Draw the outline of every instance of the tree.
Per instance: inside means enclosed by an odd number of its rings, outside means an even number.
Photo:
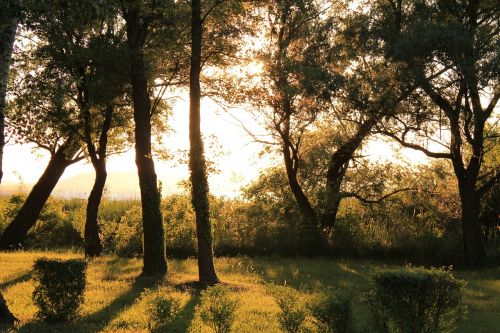
[[[92,10],[86,18],[82,13],[85,9],[73,10],[72,14],[78,14],[75,20],[74,33],[70,33],[69,39],[63,37],[67,50],[73,50],[73,54],[68,55],[67,69],[74,77],[77,89],[77,101],[83,126],[83,139],[85,143],[90,161],[95,171],[95,180],[87,201],[85,231],[85,255],[89,257],[99,256],[102,251],[98,218],[98,212],[107,177],[106,160],[108,154],[120,151],[124,145],[121,135],[127,124],[127,115],[128,109],[121,106],[124,102],[126,76],[124,75],[126,66],[122,56],[124,48],[120,29],[117,28],[116,21],[117,16],[116,7],[103,5],[98,7],[96,11]],[[74,48],[72,44],[72,38],[87,40],[81,42]],[[108,138],[109,133],[114,129],[111,145]],[[86,8],[92,8],[92,2],[87,4],[83,2]],[[95,29],[99,24],[101,29]]]
[[[6,98],[9,73],[11,59],[18,22],[17,8],[11,8],[18,4],[12,1],[8,1],[5,5],[0,16],[0,67],[0,184],[3,177],[3,151],[5,144],[5,120]],[[16,319],[8,308],[3,296],[0,292],[0,323],[4,323],[13,324]]]
[[[27,234],[30,228],[34,226],[43,207],[57,183],[67,167],[83,159],[82,147],[79,134],[78,117],[75,112],[72,95],[68,93],[69,87],[60,71],[46,63],[39,57],[35,55],[31,59],[26,52],[23,56],[23,63],[15,66],[16,71],[27,75],[17,75],[16,89],[13,93],[13,101],[8,109],[8,129],[15,140],[19,143],[32,143],[39,149],[44,149],[50,153],[51,158],[44,172],[32,189],[22,206],[12,221],[5,230],[0,239],[0,248],[5,249],[19,246]],[[33,68],[39,68],[39,64],[44,64],[43,69],[35,75]]]
[[[315,64],[306,64],[301,52],[307,47],[307,42],[311,40],[313,22],[317,22],[319,16],[318,9],[312,1],[274,1],[269,7],[268,37],[269,45],[264,55],[267,87],[272,93],[267,97],[264,107],[271,107],[271,113],[266,117],[269,122],[268,126],[279,144],[284,163],[289,186],[302,215],[302,221],[299,232],[303,243],[303,247],[314,251],[321,243],[321,239],[316,212],[299,181],[299,171],[301,156],[300,148],[304,135],[316,120],[320,111],[320,106],[305,94],[302,83],[310,79],[317,74]]]
[[[213,258],[212,231],[210,219],[209,197],[209,189],[206,163],[204,153],[204,146],[200,128],[200,112],[201,96],[200,77],[202,66],[202,62],[203,26],[201,0],[192,0],[191,39],[190,97],[189,135],[190,143],[189,167],[191,174],[192,203],[196,217],[196,229],[198,249],[198,260],[199,282],[204,285],[214,285],[219,281],[215,271]]]
[[[267,41],[260,56],[264,63],[263,81],[256,84],[263,86],[253,93],[253,103],[266,120],[266,125],[273,137],[272,141],[260,141],[279,145],[282,154],[289,185],[302,215],[302,232],[306,248],[311,248],[311,244],[319,245],[320,228],[329,229],[333,227],[341,199],[352,196],[367,203],[377,202],[389,196],[373,199],[366,198],[358,191],[346,191],[343,185],[347,169],[353,164],[355,153],[372,133],[374,126],[393,111],[404,94],[392,77],[395,69],[386,66],[380,57],[373,57],[363,39],[357,36],[355,22],[351,22],[346,8],[342,4],[330,2],[319,4],[313,1],[290,1],[274,1],[269,7]],[[309,151],[317,147],[305,147],[306,138],[316,131],[329,130],[330,140],[317,141],[316,145],[328,145],[322,149],[330,155],[316,168],[325,171],[321,182],[325,187],[324,200],[314,203],[314,194],[307,189],[309,173],[305,171],[305,160]]]
[[[3,176],[3,151],[5,144],[5,121],[6,99],[9,72],[11,60],[20,12],[20,5],[18,1],[10,0],[3,4],[4,7],[0,16],[0,96],[0,184]]]
[[[205,1],[193,0],[191,4],[191,58],[189,82],[190,94],[190,146],[189,165],[191,176],[192,203],[196,217],[196,227],[198,247],[199,282],[204,285],[212,285],[217,283],[218,279],[214,267],[212,229],[210,218],[209,191],[207,163],[204,153],[204,143],[200,127],[201,117],[201,100],[202,96],[201,81],[203,80],[206,85],[203,92],[205,96],[217,97],[221,95],[217,88],[217,82],[224,79],[215,75],[202,77],[202,70],[207,67],[211,68],[214,72],[223,72],[226,67],[234,63],[233,58],[241,41],[240,39],[247,27],[248,23],[244,18],[245,9],[242,1],[210,0]]]
[[[144,260],[143,275],[165,275],[167,271],[167,264],[165,254],[165,239],[160,208],[160,194],[158,190],[157,181],[151,146],[151,118],[153,110],[149,92],[149,79],[146,70],[145,45],[154,11],[154,1],[151,8],[144,8],[150,3],[143,5],[141,1],[131,1],[122,1],[123,15],[125,20],[129,50],[130,80],[132,87],[132,95],[134,114],[136,163],[138,171],[141,196],[144,239]]]
[[[396,114],[391,124],[381,130],[404,147],[420,151],[430,157],[450,160],[457,180],[462,209],[461,218],[465,259],[470,266],[481,266],[487,261],[479,215],[481,199],[499,179],[500,171],[497,165],[488,170],[483,167],[485,156],[497,145],[494,119],[500,94],[498,60],[499,13],[493,1],[460,1],[456,2],[440,1],[417,1],[388,0],[374,3],[372,33],[377,36],[388,60],[399,66],[402,82],[419,88],[405,102],[407,112]]]
[[[108,132],[112,129],[122,128],[126,125],[125,116],[112,111],[118,109],[116,105],[125,93],[124,86],[125,82],[124,68],[121,32],[115,25],[117,14],[116,7],[105,4],[97,5],[92,1],[80,1],[65,5],[51,1],[40,3],[33,3],[27,16],[28,27],[41,41],[30,50],[34,62],[39,62],[38,58],[45,59],[41,62],[46,66],[45,74],[54,76],[50,88],[60,92],[59,96],[54,95],[54,100],[47,103],[58,104],[57,98],[66,101],[67,106],[61,106],[69,115],[53,113],[51,121],[58,122],[64,120],[71,119],[74,127],[68,130],[74,130],[72,134],[84,142],[90,159],[96,171],[96,179],[88,200],[85,230],[85,252],[87,256],[98,256],[103,248],[100,242],[97,214],[106,178],[105,160],[108,148]],[[114,152],[124,146],[119,132],[115,131],[110,151]],[[38,85],[26,85],[30,89],[47,89],[40,81]],[[25,99],[38,107],[44,107],[36,104],[40,101]],[[99,141],[98,149],[93,141]],[[20,70],[21,75],[28,68]],[[95,133],[99,139],[94,140]],[[40,72],[37,76],[44,77]],[[27,90],[27,94],[34,92]]]

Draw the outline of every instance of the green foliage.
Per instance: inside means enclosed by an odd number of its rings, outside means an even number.
[[[272,286],[270,291],[280,309],[280,311],[277,316],[281,327],[286,333],[293,333],[300,332],[307,315],[304,305],[300,299],[300,294],[294,289],[283,286]]]
[[[351,295],[345,292],[341,292],[340,290],[326,290],[309,302],[307,306],[316,326],[318,327],[318,332],[329,333],[345,333],[352,332],[352,314]]]
[[[379,330],[386,332],[409,332],[422,333],[451,331],[462,316],[465,308],[462,303],[465,282],[454,278],[449,271],[441,269],[405,268],[384,271],[376,273],[372,276],[372,290],[368,293],[367,298]]]
[[[160,294],[155,294],[147,300],[147,311],[149,318],[149,328],[156,332],[161,332],[177,318],[180,312],[180,301],[173,297],[162,293]],[[148,296],[148,293],[144,293],[143,296]]]
[[[48,321],[69,321],[75,319],[78,315],[79,309],[84,301],[84,293],[86,282],[86,262],[82,260],[62,260],[41,258],[36,260],[33,268],[34,272],[33,277],[37,284],[33,293],[33,301],[39,309],[38,317]]]
[[[68,211],[65,209],[63,200],[59,200],[49,199],[45,205],[39,217],[36,225],[30,231],[25,241],[25,246],[29,248],[43,249],[52,248],[64,248],[79,247],[83,245],[83,238],[82,236],[68,216]]]
[[[176,195],[165,198],[162,203],[162,213],[165,223],[167,245],[167,254],[178,257],[186,257],[196,254],[196,248],[195,218],[190,199],[187,195]]]
[[[25,239],[24,246],[29,249],[40,249],[71,248],[83,246],[83,228],[81,234],[79,226],[75,222],[75,218],[74,209],[78,206],[67,205],[67,201],[58,199],[50,198],[45,205],[37,221],[37,223],[30,231]],[[0,200],[0,233],[10,223],[24,203],[25,199],[25,195],[15,195],[8,197],[2,197]]]
[[[238,303],[230,297],[228,288],[221,285],[217,285],[204,290],[201,294],[200,305],[197,307],[202,321],[213,329],[215,333],[229,333],[235,318],[235,313]]]
[[[142,254],[143,249],[142,222],[142,215],[140,207],[136,206],[131,208],[124,213],[120,219],[119,223],[117,224],[114,232],[110,250],[121,256],[128,257],[133,257]]]

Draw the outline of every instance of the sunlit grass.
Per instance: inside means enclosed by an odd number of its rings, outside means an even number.
[[[156,281],[139,277],[142,263],[141,259],[124,259],[109,255],[89,262],[85,298],[79,321],[64,325],[47,325],[36,320],[36,309],[31,300],[31,294],[34,287],[31,278],[31,268],[37,257],[79,258],[81,254],[69,252],[18,252],[13,253],[0,253],[0,287],[11,309],[20,320],[16,332],[148,332],[148,315],[145,305],[147,300],[144,291],[150,289],[155,293],[168,293],[181,301],[181,317],[174,322],[169,332],[211,332],[201,322],[196,313],[196,306],[199,301],[199,292],[194,288],[197,277],[196,260],[169,260],[169,275],[166,281]],[[267,291],[267,283],[273,283],[290,286],[299,290],[305,299],[319,288],[326,286],[334,286],[350,290],[354,297],[355,328],[360,332],[371,332],[369,311],[361,296],[369,289],[368,275],[373,271],[388,266],[378,262],[347,260],[292,258],[271,257],[254,259],[244,258],[221,258],[217,260],[217,269],[221,279],[231,290],[232,297],[239,301],[233,332],[280,332],[276,315],[279,309]],[[492,268],[478,272],[458,271],[454,275],[468,281],[465,296],[469,310],[467,318],[460,323],[459,332],[496,332],[500,326],[500,268]]]

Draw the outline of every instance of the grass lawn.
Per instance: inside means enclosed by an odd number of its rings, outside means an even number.
[[[199,301],[199,294],[192,286],[197,277],[196,260],[169,260],[169,274],[166,281],[157,282],[139,277],[142,263],[141,259],[129,259],[107,256],[91,261],[88,268],[85,300],[79,320],[67,325],[48,325],[36,320],[36,309],[31,300],[31,295],[34,287],[31,278],[31,271],[34,260],[40,257],[67,258],[77,258],[83,255],[75,253],[33,252],[0,253],[0,287],[12,311],[20,320],[14,332],[148,332],[147,315],[144,307],[146,300],[141,295],[147,288],[156,292],[168,292],[181,301],[181,318],[174,322],[169,332],[212,332],[203,326],[196,312],[196,306]],[[232,296],[240,300],[232,332],[266,332],[273,333],[280,332],[276,315],[279,309],[265,287],[267,283],[284,284],[300,290],[305,299],[318,288],[325,286],[334,286],[351,290],[354,296],[355,327],[357,332],[371,332],[369,310],[363,302],[362,294],[369,289],[369,274],[375,270],[390,266],[379,262],[355,260],[317,259],[268,257],[255,259],[247,258],[219,258],[216,263],[220,278],[231,288]],[[455,276],[468,282],[465,295],[468,308],[467,318],[460,323],[457,332],[500,332],[500,267],[477,271],[455,271]]]

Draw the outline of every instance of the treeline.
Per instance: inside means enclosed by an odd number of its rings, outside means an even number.
[[[105,248],[105,223],[98,218],[107,175],[106,158],[134,146],[141,194],[141,208],[123,214],[124,221],[136,221],[129,233],[140,235],[145,275],[163,275],[167,273],[166,248],[174,249],[180,239],[191,239],[194,224],[200,283],[213,284],[219,282],[213,264],[213,221],[218,222],[219,234],[224,235],[222,225],[232,232],[216,241],[220,251],[255,252],[271,247],[309,255],[322,255],[342,243],[354,253],[371,252],[367,234],[383,249],[399,248],[418,241],[421,251],[427,251],[425,229],[429,239],[439,239],[448,225],[457,228],[465,261],[472,267],[488,264],[487,229],[482,220],[485,204],[498,190],[499,176],[498,113],[499,87],[498,11],[493,0],[462,2],[402,0],[367,1],[362,4],[345,1],[290,0],[268,1],[196,0],[189,1],[111,0],[103,1],[27,0],[7,0],[1,17],[0,120],[6,119],[7,132],[17,143],[30,143],[49,152],[52,157],[43,174],[4,229],[0,239],[2,250],[26,246],[27,236],[48,223],[36,223],[52,191],[67,167],[86,158],[95,169],[95,180],[85,208],[84,246],[86,257],[98,257]],[[268,133],[263,137],[251,132],[253,139],[281,157],[281,166],[265,172],[260,181],[248,188],[246,200],[224,202],[223,207],[242,205],[244,221],[233,224],[217,219],[218,200],[211,202],[201,123],[203,96],[227,105],[243,107],[264,125]],[[182,231],[166,243],[164,237],[177,230],[164,218],[177,209],[161,202],[154,161],[161,152],[161,137],[167,131],[172,97],[181,92],[189,93],[190,184],[194,222],[182,224]],[[397,167],[374,164],[364,155],[363,145],[371,138],[384,138],[443,162],[445,171],[454,181],[437,188],[444,176],[434,172],[430,181],[419,183],[424,174],[411,168],[403,175]],[[455,209],[433,227],[433,214],[451,206]],[[452,192],[458,199],[455,205],[442,206]],[[345,205],[357,205],[353,217],[343,211]],[[250,245],[235,245],[239,232]],[[490,215],[498,214],[498,205]],[[455,219],[460,223],[443,223]]]
[[[329,244],[323,249],[322,256],[372,258],[384,258],[399,261],[425,264],[446,265],[464,265],[461,237],[458,194],[452,178],[443,166],[436,165],[431,167],[424,167],[415,174],[420,180],[419,187],[411,192],[402,192],[378,204],[364,204],[355,199],[345,200],[340,207],[336,227],[326,231]],[[303,256],[298,233],[300,215],[291,193],[287,188],[284,170],[270,169],[263,173],[260,178],[243,190],[244,196],[232,199],[216,197],[210,197],[211,214],[215,254],[219,256],[252,255]],[[60,250],[65,249],[82,250],[84,245],[85,213],[85,199],[58,199],[52,198],[47,203],[36,226],[27,236],[24,244],[26,249]],[[140,200],[116,200],[104,199],[99,212],[104,253],[111,253],[127,257],[141,257],[143,252],[143,243]],[[196,256],[195,216],[187,193],[165,197],[161,203],[163,225],[166,231],[166,249],[168,257],[181,258]],[[500,238],[495,210],[500,195],[498,191],[485,201],[482,210],[482,223],[486,236],[486,248],[492,261],[500,260]],[[25,196],[2,197],[0,205],[0,233],[22,205]],[[433,184],[437,178],[439,183]]]

